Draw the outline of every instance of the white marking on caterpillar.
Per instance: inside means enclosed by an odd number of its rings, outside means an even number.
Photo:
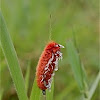
[[[41,81],[39,82],[43,82],[44,78],[42,74],[40,77],[42,77]]]
[[[52,52],[52,59],[51,57],[46,65],[45,70],[47,70],[49,66],[50,63],[51,65],[53,58],[54,60],[54,54]]]
[[[59,44],[57,45],[61,48],[65,48],[65,47]]]
[[[57,71],[58,69],[58,57],[56,57],[56,61],[52,63],[55,63],[55,69],[53,70]]]
[[[62,59],[62,53],[59,51],[57,51],[57,54],[59,54],[59,59]]]
[[[55,47],[65,48],[65,47],[59,44],[55,45]]]
[[[51,65],[51,66],[53,70],[53,65]]]
[[[49,70],[50,72],[49,65],[52,67],[53,70],[53,66],[52,63],[56,64],[55,65],[54,71],[57,71],[58,69],[58,60],[62,59],[62,53],[59,51],[57,51],[54,55],[52,52],[52,57],[51,57],[46,65],[45,70],[44,68],[45,71],[44,76],[44,78],[43,76],[41,81],[44,81],[44,86],[47,87],[48,91],[49,90],[51,89],[52,77],[56,74],[53,72],[50,79],[48,79],[48,85],[44,79],[45,76],[46,78],[46,75],[45,75]],[[64,46],[60,45],[58,45],[59,46],[62,48],[64,48]],[[53,62],[52,62],[55,58],[56,60]],[[56,56],[56,58],[53,57]],[[56,46],[57,47],[57,44]]]
[[[45,74],[49,71],[47,69],[44,74]]]
[[[46,86],[50,92],[51,89],[52,77],[48,80],[48,85],[46,85]]]

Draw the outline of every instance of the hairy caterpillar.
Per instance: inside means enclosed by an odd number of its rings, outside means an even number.
[[[60,48],[64,48],[65,47],[61,45],[56,43],[53,41],[52,41],[48,43],[45,48],[43,52],[42,53],[37,66],[36,71],[36,75],[37,83],[38,87],[42,90],[43,94],[44,95],[45,95],[45,91],[46,89],[50,89],[51,87],[52,78],[54,75],[54,71],[57,71],[58,69],[58,65],[57,67],[58,63],[58,60],[62,59],[62,53],[60,52]]]

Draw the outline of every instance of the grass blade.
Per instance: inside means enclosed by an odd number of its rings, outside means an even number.
[[[51,91],[48,91],[48,88],[46,91],[46,100],[53,100],[54,87],[54,77],[52,81]]]
[[[26,94],[25,86],[21,70],[19,65],[17,56],[12,42],[9,34],[7,30],[7,28],[3,17],[1,13],[1,10],[0,12],[0,31],[1,29],[0,36],[0,40],[1,46],[7,62],[9,66],[9,70],[11,74],[12,78],[16,88],[19,99],[20,100],[28,100],[28,98]]]
[[[34,82],[31,93],[30,100],[40,100],[41,91],[38,87],[37,85],[36,78],[35,78]]]
[[[91,100],[91,99],[97,87],[99,82],[100,82],[100,70],[92,86],[91,87],[90,91],[89,92],[89,99],[87,100]]]
[[[26,73],[25,80],[25,85],[26,91],[28,91],[29,83],[30,71],[30,62],[29,60]]]
[[[82,67],[82,64],[81,64],[79,56],[75,47],[72,41],[70,39],[67,43],[67,50],[68,54],[69,62],[71,66],[76,80],[81,91],[83,91],[85,89],[84,86],[84,81],[86,84],[86,76],[84,71]]]

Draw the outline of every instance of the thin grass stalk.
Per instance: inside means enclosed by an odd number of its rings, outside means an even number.
[[[93,83],[89,92],[89,95],[88,100],[91,100],[92,97],[95,92],[96,89],[100,81],[100,70],[94,82]]]
[[[28,61],[28,64],[25,77],[25,87],[27,92],[28,92],[29,84],[30,71],[30,65],[31,61]]]

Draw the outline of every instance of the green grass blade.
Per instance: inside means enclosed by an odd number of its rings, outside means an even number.
[[[37,85],[36,78],[35,78],[34,82],[31,93],[30,98],[30,100],[40,100],[41,90],[39,89]]]
[[[29,60],[26,73],[25,80],[25,87],[28,92],[29,83],[30,71],[30,62]]]
[[[76,80],[81,91],[85,90],[84,89],[84,81],[86,84],[86,76],[81,64],[79,56],[79,54],[78,54],[76,49],[72,41],[70,39],[67,43],[67,50],[69,62],[71,66]]]
[[[28,100],[28,98],[26,94],[25,86],[21,70],[19,65],[18,60],[15,49],[14,48],[14,47],[9,34],[7,30],[6,24],[3,17],[1,13],[1,10],[0,13],[0,40],[1,46],[3,50],[3,52],[5,56],[6,60],[8,64],[9,70],[11,74],[13,81],[15,85],[16,89],[19,99],[20,100]]]
[[[50,92],[47,88],[46,93],[46,100],[53,100],[54,88],[54,77],[52,81],[51,91]]]
[[[99,82],[100,82],[100,70],[92,86],[91,87],[90,91],[89,92],[89,99],[87,100],[91,100],[91,99],[97,87]]]

